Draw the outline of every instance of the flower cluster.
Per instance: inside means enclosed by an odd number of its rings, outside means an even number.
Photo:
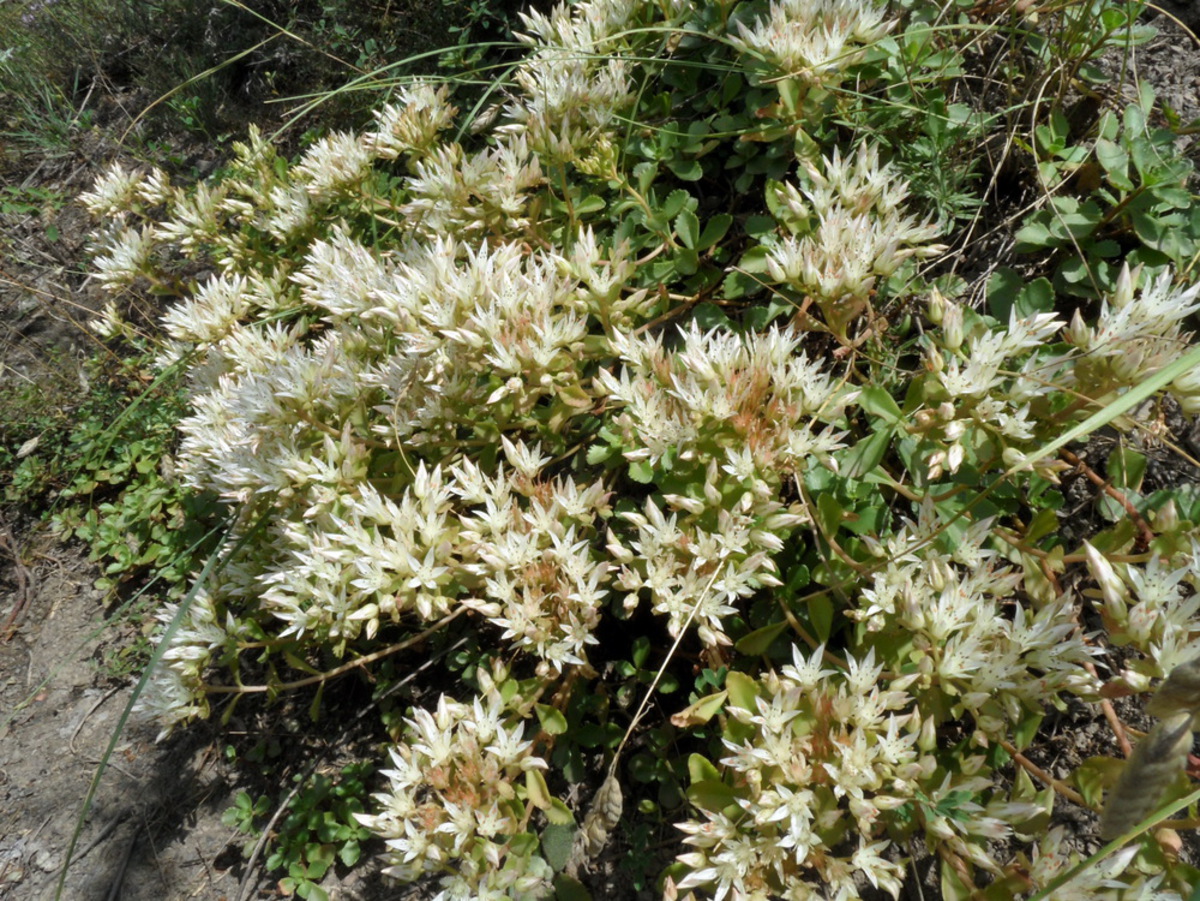
[[[838,75],[861,57],[863,47],[885,36],[895,24],[885,20],[886,7],[874,0],[772,0],[766,17],[757,19],[751,26],[739,21],[739,36],[732,38],[740,47],[757,54],[783,72],[817,83],[836,83]]]
[[[784,236],[770,250],[767,260],[771,278],[816,301],[834,332],[844,336],[847,325],[868,306],[878,279],[893,275],[906,259],[935,257],[946,249],[930,242],[938,236],[938,227],[928,222],[920,223],[904,211],[909,188],[890,165],[880,165],[877,148],[862,144],[853,159],[844,159],[837,150],[820,168],[809,161],[806,166],[807,178],[799,188],[789,183],[778,190],[776,202],[787,211],[797,233]]]
[[[1147,691],[1151,678],[1163,678],[1179,666],[1200,657],[1200,543],[1193,537],[1190,552],[1178,554],[1173,558],[1154,556],[1144,565],[1113,564],[1090,544],[1085,544],[1089,568],[1098,585],[1101,598],[1100,610],[1114,644],[1134,646],[1145,656],[1135,661],[1122,674],[1123,680],[1137,691]]]
[[[432,873],[442,876],[436,901],[466,898],[535,898],[547,894],[553,872],[541,857],[520,852],[513,840],[522,830],[527,814],[524,803],[515,796],[512,786],[529,772],[547,768],[545,761],[535,755],[521,723],[509,724],[510,715],[493,690],[486,704],[477,699],[470,706],[442,696],[434,713],[419,708],[405,722],[406,736],[391,752],[393,769],[385,771],[389,789],[376,795],[381,812],[357,818],[388,843],[388,874],[407,883]]]
[[[932,721],[924,718],[908,688],[918,677],[885,678],[872,653],[837,668],[825,666],[823,647],[806,657],[794,649],[792,664],[737,693],[737,700],[726,708],[738,725],[726,730],[738,736],[724,739],[728,755],[721,762],[733,776],[732,793],[740,814],[732,817],[726,791],[693,791],[704,817],[679,824],[693,850],[678,857],[691,870],[678,884],[678,890],[707,887],[714,900],[764,897],[854,899],[864,883],[898,897],[906,863],[882,831],[888,810],[918,811],[930,841],[946,845],[997,870],[975,842],[969,841],[940,812],[940,800],[955,791],[979,793],[990,781],[965,774],[941,775],[931,749]],[[970,827],[975,838],[999,839],[1011,831],[1006,823],[1029,815],[1028,805],[994,804],[977,810]]]
[[[846,612],[870,631],[897,630],[911,637],[911,658],[920,674],[913,688],[914,694],[933,689],[944,695],[953,718],[969,712],[984,742],[1004,736],[1009,723],[1018,723],[1031,712],[1039,712],[1046,699],[1065,691],[1095,698],[1100,686],[1085,668],[1093,653],[1071,616],[1071,598],[1059,596],[1031,612],[1019,605],[1011,605],[1011,617],[1005,614],[1006,603],[1022,585],[1023,573],[1002,563],[998,553],[985,547],[992,523],[983,519],[958,536],[952,550],[941,550],[935,538],[941,526],[930,504],[924,505],[918,523],[908,523],[875,550],[885,565],[874,574],[871,587],[862,590],[857,609]]]

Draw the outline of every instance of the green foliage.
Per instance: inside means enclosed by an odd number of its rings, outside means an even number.
[[[1193,167],[1177,148],[1173,131],[1149,125],[1155,109],[1153,89],[1143,82],[1137,102],[1127,107],[1122,118],[1106,110],[1082,137],[1074,136],[1065,114],[1055,109],[1049,121],[1034,132],[1039,177],[1049,196],[1044,207],[1031,215],[1016,235],[1018,253],[1053,251],[1053,282],[1057,292],[1091,299],[1113,291],[1122,263],[1145,266],[1150,270],[1189,267],[1200,250],[1200,216],[1188,186]]]
[[[348,868],[357,863],[362,853],[361,843],[371,834],[354,816],[364,812],[368,780],[373,770],[369,763],[347,765],[333,776],[322,773],[298,774],[292,779],[296,786],[288,795],[282,817],[274,818],[265,866],[268,871],[284,871],[278,885],[285,895],[295,895],[308,901],[327,901],[328,896],[318,883],[336,862]],[[240,791],[222,817],[224,823],[249,836],[246,846],[247,857],[256,845],[263,821],[272,810],[270,797],[262,795],[255,801],[247,791]]]
[[[176,425],[187,401],[177,378],[150,374],[148,357],[135,355],[123,360],[108,353],[97,355],[78,373],[66,367],[34,383],[10,382],[0,394],[0,460],[7,475],[3,488],[6,503],[49,511],[55,526],[63,536],[80,538],[91,550],[92,558],[105,564],[99,587],[111,588],[137,581],[161,580],[160,591],[172,597],[182,593],[187,577],[212,545],[211,530],[221,515],[214,498],[185,489],[170,472]],[[79,393],[79,380],[87,387]],[[128,669],[127,661],[116,669]]]

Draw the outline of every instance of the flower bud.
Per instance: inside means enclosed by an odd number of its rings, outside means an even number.
[[[1129,598],[1127,588],[1108,560],[1089,543],[1085,541],[1084,546],[1088,567],[1099,586],[1107,611],[1116,623],[1124,623],[1127,617]]]
[[[1121,681],[1125,683],[1133,693],[1138,694],[1149,691],[1151,682],[1150,676],[1129,669],[1121,671],[1120,676]]]
[[[1176,530],[1179,526],[1179,518],[1177,508],[1174,499],[1170,499],[1154,513],[1154,523],[1156,530],[1162,533],[1168,533]]]
[[[926,349],[926,368],[930,371],[936,373],[941,373],[945,368],[945,362],[940,352],[937,348],[931,346]]]
[[[931,292],[928,300],[927,313],[927,317],[932,324],[941,326],[946,308],[946,301],[942,294],[935,287]]]
[[[1065,335],[1068,343],[1076,347],[1086,347],[1090,345],[1093,336],[1092,331],[1084,322],[1080,310],[1076,309],[1066,330]]]
[[[1126,307],[1132,301],[1134,292],[1139,281],[1142,269],[1141,264],[1131,271],[1127,263],[1122,266],[1114,291],[1109,300],[1114,308],[1119,309]]]
[[[1005,465],[1015,471],[1025,471],[1032,468],[1026,455],[1015,448],[1009,447],[1002,452],[1002,459]]]
[[[936,749],[937,741],[936,723],[933,717],[930,716],[925,718],[921,725],[921,729],[917,741],[918,748],[924,752],[928,753]]]
[[[957,304],[947,303],[943,314],[942,331],[942,344],[948,350],[953,351],[961,347],[964,338],[963,327],[963,314],[962,307]]]
[[[935,422],[935,414],[929,410],[918,410],[914,416],[916,431],[923,431],[927,430],[933,426]]]

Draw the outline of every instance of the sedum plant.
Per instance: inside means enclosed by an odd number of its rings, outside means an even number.
[[[981,309],[953,269],[954,221],[904,181],[903,132],[924,127],[905,92],[965,77],[974,30],[997,28],[969,4],[884,6],[863,0],[779,0],[763,3],[592,0],[523,17],[524,58],[479,113],[456,110],[452,81],[398,83],[367,131],[327,135],[290,163],[253,130],[221,181],[182,189],[158,171],[111,170],[83,200],[98,217],[96,276],[115,291],[142,286],[171,296],[159,364],[187,370],[191,397],[173,467],[186,486],[218,495],[233,513],[228,553],[184,601],[164,609],[159,659],[142,706],[169,731],[253,691],[281,695],[358,670],[387,680],[423,659],[418,645],[471,639],[460,680],[388,722],[391,767],[362,823],[386,841],[385,872],[404,883],[433,876],[438,899],[570,897],[621,822],[675,827],[677,854],[657,883],[666,896],[722,899],[899,897],[918,845],[938,859],[944,897],[1006,898],[1042,888],[1078,853],[1050,823],[1055,805],[1100,806],[1096,779],[1065,785],[1031,762],[1047,715],[1118,694],[1139,694],[1199,654],[1197,514],[1182,495],[1122,495],[1127,507],[1083,546],[1066,545],[1057,523],[1067,462],[1055,441],[1166,371],[1185,353],[1200,286],[1141,252],[1095,308],[1056,304],[1034,277]],[[1009,33],[1077,68],[1131,39],[1133,10],[1091,2],[1008,21]],[[1071,883],[1079,897],[1176,898],[1198,873],[1149,838]],[[1197,410],[1200,384],[1181,369],[1152,401]],[[596,806],[563,800],[592,764],[607,768]],[[620,698],[633,692],[676,714],[644,728],[645,702],[629,723]],[[1132,436],[1154,428],[1144,411],[1104,417]],[[98,326],[114,339],[127,329],[114,305]],[[569,859],[560,836],[583,824]]]

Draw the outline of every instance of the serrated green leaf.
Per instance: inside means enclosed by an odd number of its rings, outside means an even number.
[[[609,445],[596,444],[589,447],[586,454],[587,463],[594,465],[601,463],[609,459],[616,453],[616,449]]]
[[[1016,310],[1018,317],[1027,318],[1039,313],[1053,311],[1055,295],[1053,287],[1047,278],[1038,278],[1023,287],[1018,296],[1016,303]]]
[[[699,160],[691,159],[686,160],[680,159],[671,159],[666,161],[667,167],[679,178],[684,181],[697,181],[703,177],[703,167]]]
[[[684,208],[675,219],[675,231],[685,247],[693,250],[697,249],[700,236],[700,225],[698,217],[690,210]]]
[[[641,484],[648,484],[652,482],[654,477],[654,468],[652,464],[647,461],[634,461],[629,464],[628,471],[630,478]]]
[[[572,826],[575,822],[573,814],[569,807],[562,800],[552,796],[550,806],[544,812],[548,820],[552,825],[563,826]]]

